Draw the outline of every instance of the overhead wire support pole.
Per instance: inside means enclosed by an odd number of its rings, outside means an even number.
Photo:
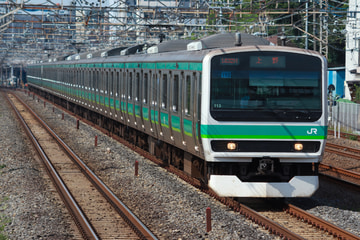
[[[329,32],[328,25],[328,11],[327,13],[328,7],[328,0],[320,0],[320,10],[322,10],[325,12],[321,13],[320,14],[320,47],[319,52],[327,58],[328,58],[328,30]]]

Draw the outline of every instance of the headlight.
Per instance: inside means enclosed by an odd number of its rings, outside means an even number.
[[[230,143],[227,143],[227,149],[230,150],[236,150],[237,148],[237,143],[232,142],[228,142]]]
[[[295,143],[294,145],[294,149],[297,151],[302,151],[303,149],[303,144],[301,143]]]

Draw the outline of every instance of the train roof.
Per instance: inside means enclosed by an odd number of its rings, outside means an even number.
[[[224,48],[228,47],[241,46],[263,45],[270,45],[270,41],[267,40],[256,36],[244,33],[223,33],[221,34],[217,34],[208,36],[200,40],[203,46],[203,49]]]
[[[265,45],[271,45],[270,41],[256,36],[244,33],[223,33],[221,34],[216,34],[205,37],[199,40],[174,40],[166,42],[161,43],[157,45],[150,47],[147,51],[147,53],[158,53],[178,51],[185,50],[201,50],[219,48],[225,48],[237,46]]]
[[[174,40],[163,42],[151,47],[147,50],[147,53],[157,53],[170,52],[177,51],[186,50],[189,43],[194,42],[191,40],[179,39],[181,40]]]
[[[183,39],[179,40],[173,40],[160,43],[156,45],[142,44],[129,47],[118,47],[110,49],[107,49],[91,53],[84,53],[70,56],[66,60],[72,63],[70,64],[82,62],[107,62],[116,61],[117,58],[124,56],[128,56],[125,61],[129,61],[131,59],[136,59],[141,56],[144,60],[150,58],[146,55],[160,54],[156,56],[158,60],[169,58],[169,55],[175,62],[177,58],[179,61],[192,59],[196,61],[202,58],[206,51],[197,51],[200,50],[208,50],[223,48],[229,48],[245,46],[272,45],[269,41],[263,38],[245,33],[223,33],[219,34],[216,34],[205,37],[199,40],[187,40]],[[173,52],[177,52],[177,54],[172,54]]]

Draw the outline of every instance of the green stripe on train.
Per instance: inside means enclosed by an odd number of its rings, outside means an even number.
[[[308,139],[312,140],[319,139],[326,139],[327,135],[327,126],[282,126],[260,125],[262,126],[254,125],[201,125],[201,138],[224,138],[247,139]]]
[[[167,128],[169,128],[169,115],[165,113],[160,112],[160,118],[161,126],[163,126]]]
[[[47,68],[94,68],[92,67],[101,68],[133,68],[137,69],[141,68],[146,69],[155,69],[155,68],[159,69],[178,70],[188,70],[201,71],[202,69],[202,63],[196,62],[162,62],[158,63],[136,62],[132,62],[128,63],[99,63],[93,64],[95,63],[87,64],[60,64],[53,66],[55,65],[45,65],[42,67]]]
[[[172,130],[177,132],[181,132],[180,125],[180,117],[172,115],[171,118],[171,120]]]
[[[143,107],[142,110],[142,114],[143,118],[145,121],[149,121],[149,109],[147,107]]]
[[[184,130],[184,134],[191,137],[193,136],[192,125],[192,121],[185,119],[183,121],[184,126],[183,124]]]
[[[139,118],[141,117],[140,108],[140,106],[139,105],[135,105],[135,116]]]

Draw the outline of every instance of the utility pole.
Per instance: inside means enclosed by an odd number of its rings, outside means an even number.
[[[327,58],[328,58],[328,30],[329,32],[328,23],[328,0],[320,0],[320,10],[324,10],[320,12],[320,41],[319,52]]]

